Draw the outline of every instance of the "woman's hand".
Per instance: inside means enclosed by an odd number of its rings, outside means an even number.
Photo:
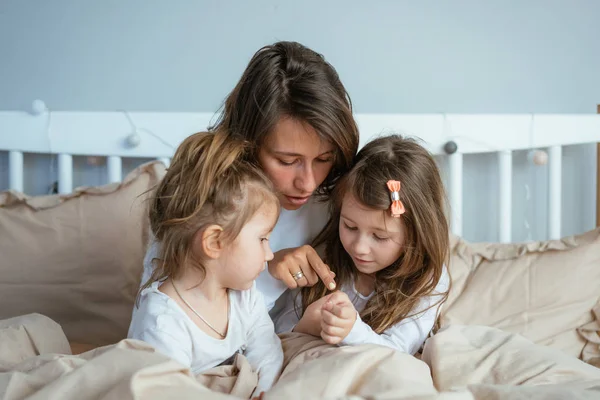
[[[320,299],[314,302],[309,305],[296,326],[294,327],[293,331],[296,332],[308,334],[318,337],[321,335],[321,328],[322,308],[324,304],[329,300],[329,296],[325,296]]]
[[[335,275],[321,259],[313,247],[306,245],[300,247],[281,250],[275,253],[273,260],[268,262],[269,273],[275,278],[282,281],[291,289],[299,287],[313,286],[320,278],[329,290],[334,290],[336,286],[334,279]]]
[[[354,306],[346,294],[340,291],[334,293],[323,298],[326,300],[321,308],[321,330],[320,335],[325,342],[331,344],[337,344],[347,337],[352,329],[357,318],[357,312]]]

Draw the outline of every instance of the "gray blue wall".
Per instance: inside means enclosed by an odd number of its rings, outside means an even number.
[[[339,72],[359,113],[594,113],[600,98],[600,0],[484,0],[359,1],[355,0],[305,1],[256,0],[252,1],[132,0],[75,1],[0,0],[0,110],[25,110],[35,98],[43,99],[51,110],[215,111],[238,79],[249,58],[260,46],[278,40],[297,40],[323,53]],[[596,158],[591,145],[564,148],[564,234],[576,233],[593,228],[595,179],[591,174]],[[465,209],[478,211],[478,217],[466,217],[464,235],[470,240],[496,240],[497,175],[492,155],[467,156],[465,163]],[[524,153],[515,154],[514,213],[514,239],[527,239],[524,218],[532,225],[532,238],[545,237],[547,170],[527,165]],[[44,192],[52,179],[49,157],[28,156],[29,182],[27,188],[31,194]],[[105,171],[76,161],[76,184],[101,182]],[[525,184],[534,192],[530,201],[525,203]],[[0,173],[0,190],[6,186],[6,172]],[[5,169],[7,155],[0,153],[0,168]]]

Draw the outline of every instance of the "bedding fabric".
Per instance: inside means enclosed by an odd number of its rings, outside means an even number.
[[[265,395],[263,399],[397,399],[466,400],[553,399],[588,400],[600,398],[600,370],[557,350],[533,344],[522,336],[487,327],[473,326],[453,326],[443,329],[426,342],[422,360],[389,348],[372,345],[348,347],[331,346],[316,338],[298,334],[282,335],[286,366],[278,383]],[[222,399],[247,397],[256,383],[256,378],[243,358],[239,356],[234,366],[222,366],[198,376],[139,341],[127,340],[78,355],[54,354],[64,350],[64,335],[58,325],[52,325],[47,318],[39,315],[21,317],[12,327],[28,324],[28,329],[19,331],[26,335],[36,335],[43,331],[50,345],[40,348],[15,349],[19,356],[3,352],[0,356],[0,397],[7,400],[22,399],[80,399],[84,398],[155,399],[171,398],[186,399]]]

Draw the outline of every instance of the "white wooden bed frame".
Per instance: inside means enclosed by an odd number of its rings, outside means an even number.
[[[511,242],[512,184],[512,162],[513,150],[546,149],[549,156],[549,188],[548,237],[553,239],[561,237],[561,212],[562,146],[589,143],[600,143],[600,115],[517,114],[513,115],[377,114],[357,114],[356,118],[361,134],[361,146],[375,136],[388,132],[397,132],[421,138],[433,154],[448,156],[448,195],[450,202],[452,231],[459,236],[462,232],[463,177],[463,154],[497,152],[499,175],[499,237],[501,242]],[[82,112],[50,112],[43,108],[36,114],[6,111],[0,113],[0,151],[8,151],[9,188],[23,192],[24,167],[23,153],[56,154],[58,161],[58,193],[67,193],[73,190],[73,155],[106,156],[109,183],[122,180],[122,157],[158,158],[167,164],[178,144],[191,133],[203,130],[214,121],[215,115],[210,113]],[[457,143],[457,152],[447,155],[443,147],[449,142]],[[595,172],[598,180],[598,198],[600,198],[600,158]],[[600,227],[600,200],[596,199],[597,223]]]

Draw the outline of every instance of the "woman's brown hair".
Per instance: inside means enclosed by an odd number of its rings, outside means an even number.
[[[373,140],[362,148],[357,155],[355,165],[334,189],[330,206],[331,218],[315,240],[315,246],[325,245],[324,260],[336,274],[337,287],[349,286],[357,276],[353,261],[344,249],[339,236],[340,214],[344,197],[351,194],[356,201],[369,208],[386,213],[390,212],[390,193],[386,185],[387,180],[397,180],[401,182],[400,198],[407,211],[400,216],[406,232],[400,258],[390,266],[376,273],[374,296],[370,299],[361,313],[361,317],[375,332],[380,333],[406,318],[414,316],[414,311],[420,300],[433,293],[442,275],[449,253],[449,235],[447,219],[445,213],[446,198],[442,181],[435,161],[428,151],[414,140],[397,135],[392,135]],[[302,312],[308,305],[327,294],[324,284],[320,282],[314,286],[302,289]],[[447,293],[443,293],[437,302],[429,307],[436,305],[447,298]]]
[[[349,170],[358,148],[359,140],[358,129],[353,117],[351,100],[336,71],[321,55],[298,43],[282,41],[262,48],[255,53],[237,85],[225,100],[219,119],[211,129],[223,128],[253,144],[249,157],[256,161],[259,147],[281,118],[290,118],[307,123],[314,128],[322,140],[332,143],[336,149],[334,167],[317,190],[317,194],[329,194],[338,178]]]
[[[164,177],[156,189],[150,202],[149,213],[151,230],[160,244],[160,250],[152,276],[141,289],[147,288],[152,282],[178,277],[185,265],[199,269],[203,273],[202,261],[194,257],[191,250],[194,235],[208,225],[216,224],[223,228],[223,241],[232,241],[237,237],[243,227],[262,206],[272,204],[278,214],[279,203],[269,180],[257,166],[245,160],[245,155],[251,147],[247,142],[220,129],[209,132],[199,132],[188,137],[179,146]]]

